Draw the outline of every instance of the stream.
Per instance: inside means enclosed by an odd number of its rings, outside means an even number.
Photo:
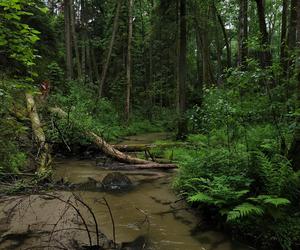
[[[163,171],[155,170],[129,170],[125,171],[118,171],[129,177],[134,186],[128,190],[115,191],[85,190],[84,188],[75,192],[94,211],[101,232],[105,234],[109,239],[113,239],[112,223],[108,212],[108,208],[100,202],[103,196],[107,200],[113,216],[115,227],[115,234],[116,242],[120,243],[136,241],[142,241],[142,244],[135,249],[176,250],[244,250],[253,249],[233,241],[226,235],[221,232],[210,230],[200,230],[200,228],[204,228],[200,217],[195,215],[195,211],[191,210],[186,203],[177,196],[171,188],[172,180],[176,174],[176,170]],[[65,181],[76,184],[85,183],[91,178],[97,181],[101,181],[106,175],[112,171],[102,169],[96,166],[95,160],[56,160],[54,178],[59,181],[62,177]],[[24,225],[24,232],[30,227],[39,216],[48,222],[54,219],[53,211],[55,210],[55,203],[46,200],[39,204],[31,206],[35,213],[32,217],[32,212],[28,215],[24,215],[10,224],[20,227],[20,220]],[[4,241],[5,245],[0,241],[0,249],[34,249],[27,246],[34,245],[36,238],[30,237],[20,242],[10,241],[8,236],[8,240]],[[170,135],[156,133],[143,136],[130,137],[121,143],[127,144],[134,143],[151,143],[158,138],[162,139]],[[66,197],[71,193],[66,191],[59,191],[60,194]],[[83,215],[87,217],[90,216],[86,210]],[[14,248],[12,244],[19,246]],[[76,237],[86,237],[86,235]]]

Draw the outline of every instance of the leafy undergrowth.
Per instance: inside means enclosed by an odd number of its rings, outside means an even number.
[[[62,133],[70,145],[71,144],[87,144],[86,138],[81,133],[82,130],[90,130],[95,132],[102,136],[109,141],[114,141],[125,136],[145,133],[158,132],[166,131],[165,130],[171,122],[166,121],[157,117],[153,117],[153,122],[142,116],[142,114],[137,111],[131,117],[129,124],[125,123],[120,111],[115,108],[110,101],[104,98],[98,100],[94,90],[86,88],[81,82],[71,82],[66,95],[59,92],[52,96],[48,105],[58,106],[68,113],[68,119],[60,119],[54,116],[52,120],[49,120],[47,128],[47,135],[50,141],[55,142],[60,142]],[[162,113],[157,113],[158,116],[167,116],[168,110],[162,110]]]
[[[279,118],[272,123],[269,122],[272,112],[266,96],[262,96],[260,92],[244,94],[243,100],[238,100],[240,90],[236,91],[231,88],[230,90],[210,89],[206,93],[202,110],[195,108],[190,111],[190,121],[195,133],[187,138],[187,144],[174,148],[170,148],[158,153],[179,162],[180,170],[173,186],[193,205],[211,216],[213,220],[230,228],[235,237],[250,241],[255,245],[267,249],[298,249],[300,241],[300,215],[299,211],[300,179],[300,171],[295,171],[286,156],[287,149],[283,146],[289,145],[292,135],[291,130],[293,123],[291,117],[280,117],[283,107],[274,101],[274,107]],[[280,97],[280,91],[273,90]]]

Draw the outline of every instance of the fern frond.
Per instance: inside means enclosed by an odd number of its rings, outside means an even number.
[[[209,196],[204,193],[198,192],[198,193],[188,198],[189,203],[190,202],[203,203],[213,203],[214,201],[214,199],[213,198]]]
[[[252,215],[257,215],[259,216],[264,214],[264,210],[260,206],[256,206],[250,203],[246,203],[243,203],[237,206],[231,211],[227,214],[227,221],[233,221]]]
[[[290,201],[288,199],[284,198],[269,197],[269,198],[264,199],[264,203],[274,205],[276,207],[280,206],[284,206],[290,204]]]

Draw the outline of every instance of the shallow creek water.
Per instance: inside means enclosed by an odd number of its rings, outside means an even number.
[[[132,241],[141,236],[147,238],[147,249],[172,250],[245,250],[250,248],[232,241],[223,233],[215,231],[201,231],[197,229],[200,224],[201,227],[201,220],[188,208],[187,204],[180,200],[171,187],[172,180],[177,171],[138,170],[140,171],[120,171],[130,178],[134,186],[131,190],[122,192],[100,192],[80,191],[79,193],[82,198],[94,211],[99,222],[101,231],[112,240],[112,224],[106,207],[98,203],[104,195],[110,205],[116,226],[116,242],[127,242]],[[94,161],[72,161],[68,160],[57,163],[56,170],[56,179],[63,178],[73,183],[85,183],[90,176],[100,182],[109,171],[97,167]],[[156,133],[138,136],[134,136],[126,138],[120,144],[139,144],[151,143],[156,140],[163,140],[171,136],[170,134]]]
[[[142,245],[134,249],[163,250],[250,250],[251,248],[232,241],[224,233],[210,230],[199,230],[205,228],[204,223],[187,204],[178,197],[171,188],[172,180],[176,174],[176,170],[169,171],[149,170],[130,170],[125,171],[118,171],[129,177],[133,184],[132,188],[128,190],[109,192],[105,192],[100,189],[91,189],[83,186],[75,192],[88,204],[95,214],[101,232],[105,234],[109,239],[113,239],[111,219],[107,208],[103,203],[103,197],[105,197],[111,209],[115,223],[117,243],[131,242],[137,239],[142,239]],[[49,247],[49,243],[67,244],[67,239],[74,239],[87,244],[87,236],[85,231],[71,230],[73,226],[78,227],[78,217],[70,209],[62,218],[61,216],[67,211],[64,204],[55,199],[44,198],[37,195],[28,196],[23,203],[7,201],[0,203],[0,249],[51,249],[58,249]],[[112,170],[106,170],[96,166],[95,159],[81,161],[67,159],[69,160],[56,160],[54,168],[54,177],[58,180],[63,179],[75,184],[86,183],[91,178],[100,182]],[[171,135],[156,133],[143,136],[125,138],[124,144],[151,143],[155,140],[162,140]],[[91,217],[87,210],[81,207],[80,210],[91,230],[94,230],[94,225]],[[70,191],[58,191],[54,193],[66,200],[73,195]],[[14,208],[18,204],[18,210],[11,216],[10,207]],[[57,233],[49,238],[49,233],[54,230],[53,225],[55,225]],[[92,241],[95,242],[95,234]],[[19,197],[11,197],[14,199]],[[68,247],[66,249],[73,249]]]
[[[94,211],[99,222],[101,231],[112,240],[112,224],[106,208],[98,202],[104,195],[110,205],[116,226],[116,242],[127,242],[135,240],[137,237],[142,236],[148,239],[148,249],[175,250],[203,250],[207,249],[216,250],[244,250],[251,249],[231,241],[222,233],[215,231],[200,231],[196,229],[201,222],[187,206],[184,202],[175,202],[179,199],[174,193],[171,188],[171,182],[175,172],[144,171],[121,171],[131,179],[134,185],[132,190],[120,192],[100,192],[80,191],[79,193],[82,198]],[[71,182],[78,183],[82,183],[86,181],[88,177],[92,177],[97,180],[101,180],[109,171],[103,170],[95,166],[95,162],[91,161],[72,161],[68,160],[59,162],[56,167],[56,174],[57,178],[63,177]]]

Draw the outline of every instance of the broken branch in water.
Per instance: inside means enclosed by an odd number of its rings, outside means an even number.
[[[161,164],[146,160],[130,156],[116,149],[111,145],[108,143],[101,137],[93,132],[88,130],[84,130],[83,133],[88,137],[97,145],[99,149],[105,153],[107,155],[115,159],[120,162],[131,164],[133,164],[135,168],[141,168],[139,169],[148,168],[161,168],[165,169],[172,168],[176,168],[176,164]],[[50,113],[57,114],[57,115],[62,118],[66,118],[68,116],[66,112],[61,109],[57,107],[55,108],[49,108]]]

